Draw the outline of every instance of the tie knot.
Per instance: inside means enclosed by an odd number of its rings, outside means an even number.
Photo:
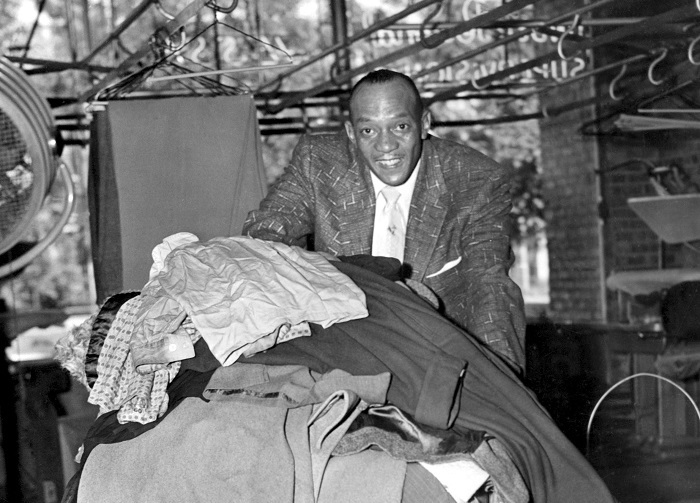
[[[383,188],[381,192],[382,196],[384,197],[386,201],[388,206],[394,205],[397,201],[401,194],[400,194],[399,190],[392,186],[388,186]]]

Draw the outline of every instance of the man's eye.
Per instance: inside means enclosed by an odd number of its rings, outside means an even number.
[[[368,128],[364,128],[360,130],[363,135],[370,135],[372,133],[372,129]]]
[[[409,127],[409,125],[404,123],[397,125],[397,129],[402,130],[402,131],[408,129]]]

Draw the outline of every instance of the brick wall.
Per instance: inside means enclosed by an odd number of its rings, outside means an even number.
[[[540,121],[543,177],[548,219],[547,235],[550,261],[550,297],[549,316],[558,321],[603,321],[605,317],[605,307],[602,296],[601,280],[603,272],[601,230],[598,214],[599,189],[595,172],[599,166],[596,139],[582,136],[579,131],[581,124],[592,119],[595,113],[594,107],[589,106]],[[578,101],[593,96],[593,88],[590,80],[583,80],[541,95],[541,105],[550,108]],[[547,18],[559,14],[563,11],[561,2],[542,2],[536,6],[535,17]],[[584,2],[570,2],[564,9],[571,10]],[[544,53],[555,49],[554,43],[541,48]]]
[[[545,196],[548,209],[548,223],[547,232],[550,262],[550,314],[552,318],[570,321],[603,321],[604,309],[601,296],[601,279],[602,263],[600,251],[601,243],[600,226],[598,216],[598,189],[595,171],[598,167],[596,140],[581,136],[578,130],[583,122],[591,119],[593,110],[580,109],[541,121],[542,158]],[[545,106],[549,103],[566,103],[576,96],[591,92],[582,85],[572,93],[572,85],[564,92],[552,93],[542,100]]]
[[[648,163],[659,156],[653,142],[644,137],[632,135],[630,136],[602,136],[598,138],[598,148],[601,168],[600,181],[602,200],[603,234],[603,250],[605,263],[604,276],[608,277],[612,273],[622,271],[654,269],[659,267],[660,245],[656,234],[632,211],[627,203],[628,198],[646,196],[654,194],[647,175]],[[620,309],[618,293],[605,289],[605,296],[608,309],[607,322],[623,322],[628,321],[627,309]]]

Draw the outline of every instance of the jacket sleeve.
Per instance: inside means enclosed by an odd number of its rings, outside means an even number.
[[[525,361],[524,344],[526,324],[523,299],[520,289],[510,278],[508,273],[514,259],[510,243],[510,213],[512,202],[510,191],[510,174],[504,167],[492,161],[486,170],[481,171],[484,178],[472,186],[479,187],[474,191],[464,192],[474,203],[462,209],[457,219],[461,224],[460,234],[461,260],[451,273],[454,278],[448,280],[447,290],[441,295],[446,315],[467,331],[489,346],[504,358],[511,367],[519,373],[523,371]]]
[[[249,212],[243,227],[242,234],[261,239],[286,243],[290,245],[302,245],[308,235],[314,231],[314,194],[310,172],[312,149],[308,137],[304,136],[299,141],[293,152],[292,159],[282,175],[272,187],[266,197],[262,200],[258,209]]]

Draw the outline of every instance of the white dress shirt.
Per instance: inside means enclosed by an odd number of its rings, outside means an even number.
[[[382,225],[382,216],[386,202],[380,193],[387,185],[378,178],[373,172],[370,173],[376,200],[376,205],[373,230],[372,245],[372,256],[389,256],[386,251],[388,240],[387,236],[388,232],[387,226]],[[403,234],[405,235],[409,215],[410,205],[420,166],[420,160],[409,178],[404,184],[394,187],[399,191],[401,195],[398,200],[398,204],[403,214],[403,224],[404,222]],[[403,257],[396,257],[403,262]]]

